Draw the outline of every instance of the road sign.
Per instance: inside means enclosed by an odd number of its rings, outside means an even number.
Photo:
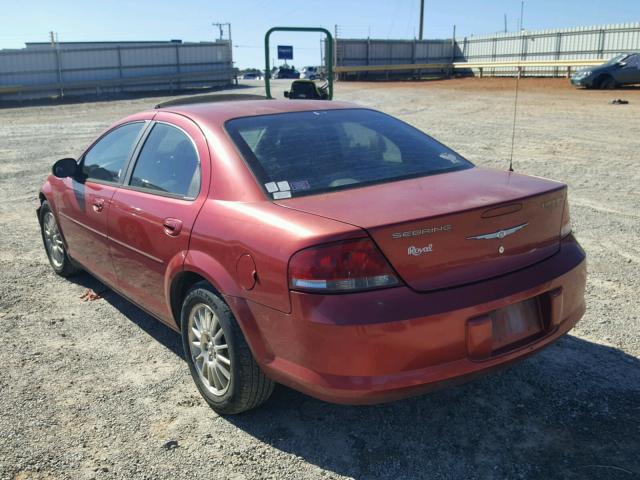
[[[293,58],[293,46],[278,45],[277,48],[278,55],[278,59],[283,60],[292,60]]]

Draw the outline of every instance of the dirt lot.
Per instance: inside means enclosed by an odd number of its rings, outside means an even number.
[[[162,99],[153,98],[0,109],[0,447],[0,478],[167,478],[273,479],[328,478],[509,478],[628,479],[640,477],[640,310],[636,301],[640,290],[640,90],[629,89],[607,92],[573,90],[565,80],[524,80],[521,84],[514,163],[517,171],[561,180],[569,183],[573,226],[589,255],[588,312],[574,332],[543,352],[499,374],[422,397],[374,407],[332,406],[279,386],[266,406],[238,417],[220,418],[201,401],[183,360],[178,336],[111,292],[99,301],[84,303],[79,299],[85,288],[100,286],[86,273],[70,281],[55,277],[46,261],[34,212],[38,189],[54,160],[75,154],[105,126],[123,116],[154,105]],[[510,149],[514,79],[471,79],[420,83],[338,83],[336,97],[381,109],[425,130],[479,165],[506,168]],[[617,107],[607,102],[620,96],[631,104]],[[170,439],[179,442],[176,449],[163,447]]]

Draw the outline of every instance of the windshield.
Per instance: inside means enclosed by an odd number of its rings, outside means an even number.
[[[612,58],[606,63],[609,64],[615,64],[623,61],[630,55],[628,54],[619,54]]]
[[[226,129],[264,189],[273,199],[286,198],[334,190],[471,168],[472,164],[442,144],[407,124],[380,112],[363,109],[340,109],[333,110],[297,112],[240,118],[228,121]]]

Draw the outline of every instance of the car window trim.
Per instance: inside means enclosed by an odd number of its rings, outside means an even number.
[[[140,145],[140,141],[143,137],[149,128],[150,120],[136,120],[119,124],[108,130],[95,140],[82,154],[78,160],[78,166],[81,172],[83,172],[85,157],[93,148],[99,142],[108,135],[118,129],[132,124],[141,123],[145,124],[134,141],[134,148],[132,149],[130,154],[123,164],[124,175],[122,175],[118,182],[115,182],[87,177],[82,181],[97,184],[117,187],[121,185],[128,171],[130,163]]]
[[[123,181],[118,187],[122,189],[136,191],[164,197],[177,199],[192,202],[196,200],[200,195],[202,191],[202,164],[196,142],[184,129],[179,126],[164,120],[151,120],[149,125],[146,129],[144,136],[138,142],[127,167]],[[198,169],[200,174],[199,189],[195,196],[191,197],[169,192],[164,192],[154,189],[130,185],[133,172],[146,142],[156,124],[164,124],[179,130],[187,137],[192,144],[198,161]]]

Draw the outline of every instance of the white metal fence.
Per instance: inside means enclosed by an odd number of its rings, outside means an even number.
[[[607,59],[618,53],[640,51],[640,23],[621,24],[534,31],[525,31],[514,33],[502,33],[445,40],[385,40],[363,39],[337,39],[336,59],[338,67],[373,65],[421,64],[436,63],[471,62],[475,63],[519,61]],[[532,67],[523,69],[523,74],[538,75],[556,75],[565,73],[554,67]],[[512,75],[515,70],[509,67],[486,70],[483,74]]]
[[[54,95],[97,93],[113,91],[126,91],[165,90],[209,86],[221,86],[231,83],[233,76],[230,43],[223,42],[179,43],[163,43],[139,45],[113,45],[64,48],[29,48],[17,50],[0,50],[0,99],[39,98]]]

